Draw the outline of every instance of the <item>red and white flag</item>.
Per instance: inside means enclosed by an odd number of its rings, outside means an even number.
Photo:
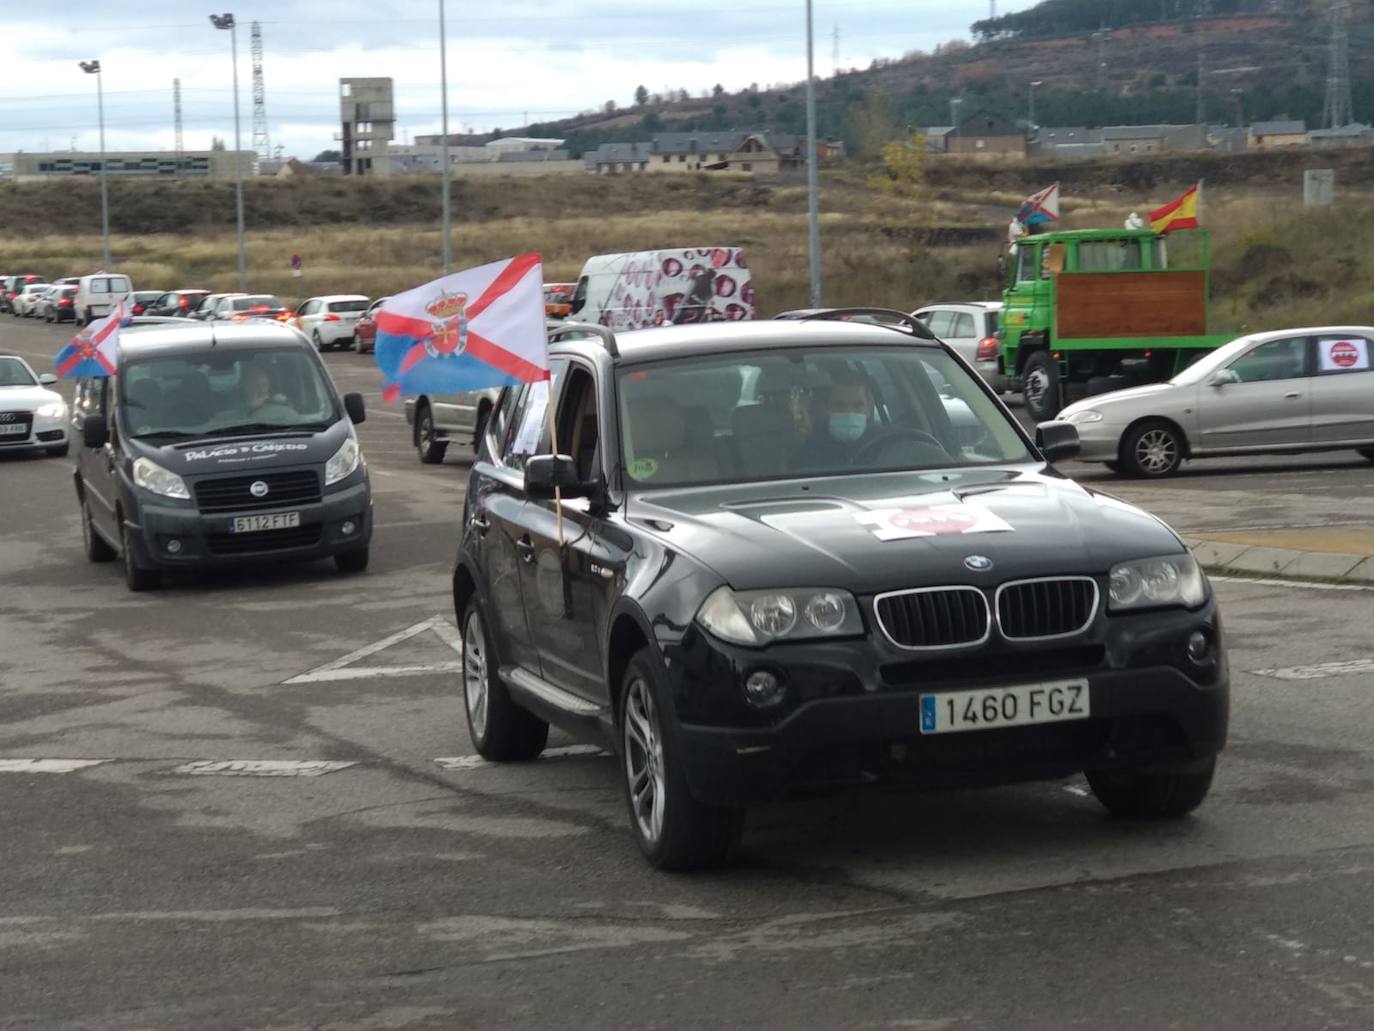
[[[58,378],[81,377],[106,377],[115,374],[119,334],[122,323],[129,317],[125,300],[121,299],[106,316],[86,325],[54,358]]]

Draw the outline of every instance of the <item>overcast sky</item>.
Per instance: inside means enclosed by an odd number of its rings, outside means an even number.
[[[652,91],[686,88],[697,94],[719,82],[729,89],[804,79],[804,0],[447,0],[450,127],[483,130],[563,117],[613,100],[627,106],[640,83]],[[106,146],[112,150],[170,149],[174,147],[172,80],[181,79],[185,147],[203,150],[217,134],[233,145],[230,37],[209,24],[210,5],[188,0],[19,0],[0,13],[0,152],[98,148],[98,125],[94,77],[83,74],[76,62],[99,57],[104,71]],[[267,122],[272,143],[305,158],[333,144],[338,118],[337,79],[348,76],[392,76],[398,110],[397,139],[440,129],[440,70],[436,0],[216,0],[231,5],[237,20],[242,144],[250,147],[253,121],[249,29],[254,19],[262,23]],[[837,30],[840,67],[865,66],[875,57],[893,57],[968,36],[969,24],[988,15],[988,0],[815,0],[817,75],[833,74]],[[1029,7],[1033,0],[998,0],[998,13]]]

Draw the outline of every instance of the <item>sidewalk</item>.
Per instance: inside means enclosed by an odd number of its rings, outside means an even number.
[[[1374,584],[1374,526],[1328,526],[1322,527],[1263,530],[1209,531],[1184,534],[1184,539],[1202,566],[1210,571],[1232,570],[1280,576],[1342,580],[1357,583]]]

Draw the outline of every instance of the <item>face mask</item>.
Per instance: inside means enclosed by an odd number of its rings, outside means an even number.
[[[830,413],[829,418],[829,433],[837,440],[848,443],[856,441],[865,433],[867,426],[867,418],[866,414],[844,413]]]

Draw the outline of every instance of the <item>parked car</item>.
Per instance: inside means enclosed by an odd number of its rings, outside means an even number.
[[[478,391],[441,395],[423,395],[405,398],[404,405],[406,418],[411,427],[412,443],[416,448],[420,463],[437,465],[443,461],[449,444],[455,440],[471,443],[475,450],[480,442],[482,430],[500,393],[500,389],[492,388]]]
[[[68,452],[67,420],[68,408],[61,395],[49,387],[57,382],[53,374],[37,375],[24,359],[16,355],[0,355],[0,452],[41,450],[51,456],[65,456]]]
[[[165,295],[165,291],[149,291],[139,290],[129,294],[127,300],[130,315],[137,316],[151,313],[148,309],[156,302]]]
[[[217,306],[223,298],[245,296],[235,292],[228,293],[212,293],[205,295],[195,307],[189,312],[188,317],[198,321],[204,321],[211,318]]]
[[[295,316],[296,326],[310,338],[317,350],[341,348],[348,349],[354,345],[356,326],[361,317],[369,308],[369,299],[362,295],[331,295],[311,298],[302,303]]]
[[[742,247],[707,247],[703,248],[662,250],[595,256],[586,261],[575,286],[569,316],[585,323],[597,323],[618,331],[675,324],[754,319],[753,282]]]
[[[44,277],[33,274],[13,274],[0,281],[0,312],[8,312],[14,315],[14,301],[26,285],[36,283],[45,283]]]
[[[258,320],[201,327],[179,320],[139,322],[121,334],[116,376],[78,380],[71,424],[79,441],[76,488],[86,553],[93,563],[121,558],[127,586],[136,592],[157,587],[165,570],[332,558],[342,572],[362,572],[368,564],[373,515],[369,479],[353,426],[366,418],[361,394],[339,395],[316,353],[293,328]]]
[[[72,285],[55,286],[44,302],[43,316],[47,322],[53,323],[67,321],[75,321],[75,300],[78,286]]]
[[[547,318],[556,319],[565,319],[572,313],[572,298],[576,287],[576,283],[545,283],[544,287],[545,313]]]
[[[144,315],[182,317],[189,316],[202,299],[209,295],[209,291],[202,289],[180,289],[162,293],[150,304],[145,306]]]
[[[375,314],[382,305],[390,300],[390,296],[374,300],[355,325],[355,342],[358,353],[372,353],[375,349],[376,336],[377,330],[375,320]]]
[[[22,286],[12,299],[11,306],[11,313],[17,317],[32,317],[41,298],[49,288],[49,284],[43,283],[27,283]]]
[[[250,319],[266,319],[284,322],[291,320],[294,313],[279,299],[273,295],[234,294],[222,297],[215,305],[209,316],[209,321],[244,321]]]
[[[987,784],[1085,774],[1097,800],[1118,817],[1180,817],[1204,801],[1228,730],[1229,674],[1215,595],[1181,538],[1154,516],[1066,479],[1051,464],[1077,450],[1073,425],[1045,423],[1033,442],[988,386],[909,315],[902,327],[812,319],[690,326],[621,334],[579,326],[554,331],[549,351],[552,379],[506,389],[485,428],[467,489],[453,589],[469,735],[489,761],[530,760],[543,750],[551,723],[615,750],[635,841],[653,866],[682,869],[724,860],[740,837],[745,808],[802,789],[898,781]],[[975,446],[950,426],[932,372],[964,403],[982,428]]]
[[[104,316],[122,299],[126,299],[134,292],[129,276],[102,272],[80,277],[75,303],[78,324],[85,324]]]
[[[1169,381],[1094,396],[1072,404],[1061,415],[1079,429],[1083,458],[1135,476],[1162,477],[1176,473],[1184,460],[1258,453],[1295,453],[1352,449],[1374,462],[1374,326],[1302,328],[1254,334],[1236,339],[1203,357]]]
[[[1000,301],[941,303],[924,306],[912,314],[924,323],[936,337],[948,344],[976,369],[986,382],[999,392],[1005,389],[1005,379],[998,370],[998,322],[1002,306]]]

